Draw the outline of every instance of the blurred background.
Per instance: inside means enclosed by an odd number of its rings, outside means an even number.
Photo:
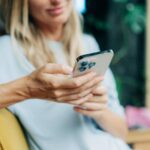
[[[134,106],[145,106],[145,58],[144,59],[145,53],[145,47],[146,15],[146,0],[80,0],[76,0],[77,7],[82,13],[84,17],[84,28],[85,32],[92,34],[96,39],[101,49],[102,50],[113,49],[115,53],[115,56],[111,65],[111,68],[115,76],[119,93],[120,101],[123,106],[131,105]]]
[[[150,42],[147,41],[150,37],[150,0],[75,0],[76,5],[75,5],[79,12],[82,13],[84,20],[84,30],[85,32],[93,35],[98,43],[102,51],[104,50],[113,49],[115,53],[115,56],[110,66],[115,76],[120,102],[124,107],[126,112],[128,127],[131,129],[143,129],[140,132],[136,130],[129,132],[129,135],[127,139],[128,144],[131,144],[134,150],[150,150],[150,71],[149,67],[150,61]],[[0,20],[0,30],[3,25]],[[0,34],[2,34],[1,30]]]

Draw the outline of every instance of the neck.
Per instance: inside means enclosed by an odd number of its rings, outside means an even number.
[[[57,24],[50,26],[43,25],[39,25],[40,28],[42,32],[46,38],[51,40],[60,41],[62,37],[62,35],[63,25],[55,25]]]

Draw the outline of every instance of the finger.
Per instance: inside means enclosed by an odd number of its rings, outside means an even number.
[[[93,87],[90,87],[84,90],[82,89],[69,90],[67,89],[60,89],[56,90],[58,89],[51,90],[50,95],[54,98],[62,98],[63,100],[68,99],[75,96],[76,97],[80,98],[90,93],[92,93],[92,91],[96,88],[97,88],[98,85],[96,84],[97,85],[93,85]]]
[[[92,80],[90,80],[86,83],[80,87],[76,89],[75,88],[76,92],[80,92],[92,87],[96,87],[93,89],[93,91],[98,87],[101,80],[101,78],[100,77],[96,77]]]
[[[107,107],[107,105],[106,104],[96,103],[92,102],[94,103],[90,102],[86,102],[84,103],[79,106],[77,106],[77,108],[82,109],[94,111],[95,110],[100,110],[108,108]]]
[[[72,101],[66,101],[67,103],[75,106],[79,105],[89,100],[89,99],[94,95],[91,94],[87,95],[84,97],[80,99]]]
[[[105,87],[104,86],[100,86],[94,90],[93,93],[95,95],[103,95],[107,93],[107,91]]]
[[[93,80],[91,81],[95,81],[96,75],[96,73],[95,72],[91,72],[89,73],[88,73],[84,75],[77,77],[71,79],[69,84],[69,81],[68,83],[70,88],[78,88],[90,81]],[[96,82],[99,82],[103,79],[99,77],[98,76],[96,80],[99,80]]]
[[[50,83],[50,87],[51,86],[55,88],[62,88],[69,89],[78,88],[80,87],[89,81],[94,79],[95,76],[96,78],[96,74],[92,72],[91,72],[87,74],[79,77],[73,78],[71,78],[67,76],[60,76],[48,75],[50,76],[46,75],[45,76],[45,77],[48,82],[49,79]],[[99,83],[102,79],[99,77],[98,81],[99,79]]]
[[[72,74],[72,70],[74,70],[72,68],[66,65],[57,64],[53,63],[50,63],[46,64],[43,68],[45,72],[45,73],[54,74],[67,74],[65,75],[69,74]]]
[[[108,96],[106,94],[102,96],[96,96],[94,95],[91,99],[90,97],[89,102],[102,103],[108,103]]]
[[[58,100],[61,101],[71,101],[69,102],[80,99],[84,97],[89,94],[91,94],[91,93],[93,89],[94,88],[90,88],[86,90],[77,94],[68,95],[66,96],[58,97]]]
[[[89,110],[81,109],[77,107],[74,107],[74,109],[76,112],[86,116],[92,117],[97,115],[97,113],[98,115],[100,111],[93,111]]]
[[[96,77],[94,80],[90,81],[84,85],[78,88],[70,90],[66,89],[62,89],[54,90],[50,91],[55,94],[52,94],[57,97],[61,97],[71,95],[80,93],[90,89],[91,89],[90,93],[91,92],[96,88],[99,86],[99,78]]]

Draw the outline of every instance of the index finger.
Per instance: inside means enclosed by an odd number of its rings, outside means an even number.
[[[70,89],[77,88],[94,79],[95,76],[96,78],[96,73],[92,72],[85,74],[81,76],[75,77],[76,78],[65,76],[60,76],[62,77],[55,75],[51,75],[47,76],[48,79],[53,82],[53,87],[57,88],[61,88]],[[100,76],[99,79],[100,82],[102,80]]]

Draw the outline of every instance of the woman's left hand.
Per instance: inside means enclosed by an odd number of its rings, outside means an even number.
[[[107,107],[108,97],[106,88],[102,86],[99,86],[98,88],[93,91],[93,97],[88,101],[78,106],[76,106],[75,105],[74,110],[77,112],[90,117],[95,118],[100,115],[102,115],[100,114],[104,111],[103,110],[107,109]]]

